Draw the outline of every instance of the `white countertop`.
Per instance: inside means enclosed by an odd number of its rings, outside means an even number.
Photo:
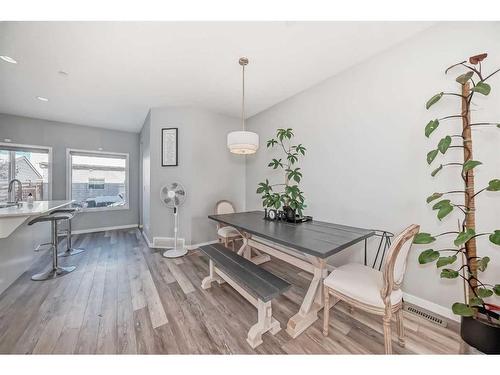
[[[0,208],[0,219],[10,217],[31,216],[35,216],[40,215],[61,207],[66,206],[75,201],[72,200],[53,200],[49,201],[35,201],[32,206],[29,206],[27,202],[21,202],[23,203],[22,207],[13,206],[4,208]]]
[[[32,206],[28,206],[27,202],[23,202],[23,206],[19,207],[15,206],[0,208],[0,239],[8,237],[15,230],[29,218],[35,216],[42,215],[53,210],[66,206],[75,201],[72,200],[53,200],[49,201],[35,201]]]

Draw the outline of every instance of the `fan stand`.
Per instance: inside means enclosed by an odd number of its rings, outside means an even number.
[[[163,257],[168,258],[175,258],[183,256],[187,254],[187,250],[184,248],[179,249],[177,246],[178,244],[178,219],[177,208],[175,205],[173,209],[174,211],[174,247],[170,247],[166,249],[169,249],[163,253]]]

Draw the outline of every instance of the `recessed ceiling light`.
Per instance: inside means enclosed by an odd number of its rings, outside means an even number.
[[[17,64],[17,61],[11,57],[4,55],[0,55],[0,59],[1,59],[6,62],[13,64]]]
[[[46,102],[50,101],[49,100],[49,99],[45,97],[37,96],[36,98],[41,101]]]

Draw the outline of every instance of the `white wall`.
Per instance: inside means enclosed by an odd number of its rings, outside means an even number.
[[[149,163],[146,159],[148,146],[143,144],[144,155],[142,163],[149,164],[150,172],[150,186],[144,183],[144,205],[149,207],[149,216],[143,219],[145,229],[150,241],[155,237],[173,237],[172,211],[160,202],[160,188],[167,183],[177,181],[183,184],[187,193],[186,203],[179,209],[179,236],[185,239],[187,244],[193,244],[216,240],[215,224],[206,218],[213,213],[216,200],[227,199],[233,202],[239,211],[244,209],[245,195],[245,159],[228,153],[226,146],[226,133],[239,127],[238,119],[233,118],[198,109],[183,107],[175,108],[152,108],[150,115],[150,120],[146,122],[141,134],[145,142],[149,137]],[[178,167],[161,167],[161,128],[177,127],[179,140]],[[147,216],[147,207],[143,207],[144,216]]]
[[[444,75],[444,68],[473,54],[488,52],[490,56],[485,62],[484,69],[489,71],[500,67],[500,23],[442,23],[441,24],[255,116],[248,121],[249,128],[260,133],[262,149],[253,157],[247,157],[247,188],[246,201],[247,209],[261,208],[259,196],[255,192],[258,182],[266,178],[281,178],[268,171],[267,164],[274,154],[265,148],[265,142],[278,127],[292,127],[295,131],[297,141],[306,145],[308,151],[303,163],[303,188],[309,206],[306,213],[311,214],[317,219],[370,228],[381,228],[397,232],[412,223],[420,223],[423,231],[438,232],[456,228],[458,215],[451,215],[440,224],[424,199],[433,192],[461,186],[457,170],[447,170],[432,179],[425,159],[426,153],[435,146],[442,136],[459,132],[460,125],[458,121],[443,122],[430,141],[424,137],[424,126],[432,118],[459,113],[459,102],[454,98],[445,98],[428,111],[424,109],[426,100],[434,94],[443,90],[455,90],[459,87],[454,81],[460,70]],[[419,266],[417,260],[419,248],[410,253],[408,269],[403,290],[410,294],[447,307],[461,296],[460,284],[454,280],[441,280],[435,266]],[[500,178],[500,129],[474,130],[475,158],[485,163],[477,169],[476,185],[483,188],[491,178]],[[483,194],[478,202],[477,227],[479,231],[490,231],[500,228],[500,201],[498,193]],[[475,98],[473,119],[495,121],[500,121],[500,75],[491,80],[492,92],[488,98]],[[483,237],[479,242],[480,255],[489,255],[492,259],[491,265],[484,278],[497,282],[500,271],[500,250]],[[332,260],[338,265],[350,258],[361,261],[360,246]],[[461,149],[451,149],[445,159],[462,158]],[[372,241],[370,250],[376,250]]]
[[[140,222],[147,237],[150,237],[151,224],[150,219],[150,186],[151,181],[150,166],[151,153],[150,146],[151,115],[149,111],[140,134],[140,155],[141,159],[139,163],[141,171],[140,188]]]

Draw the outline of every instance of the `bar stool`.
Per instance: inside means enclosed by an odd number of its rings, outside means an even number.
[[[49,215],[60,214],[68,215],[70,216],[67,222],[67,231],[62,231],[63,235],[66,235],[67,241],[66,251],[57,254],[61,257],[65,257],[74,255],[79,254],[86,250],[82,248],[72,248],[72,219],[80,212],[80,208],[69,208],[67,209],[57,209],[51,212]]]
[[[48,271],[33,275],[31,279],[35,281],[40,281],[57,278],[73,271],[76,269],[76,266],[72,266],[62,267],[58,265],[58,252],[57,254],[58,238],[57,234],[58,228],[58,222],[64,220],[68,220],[71,216],[68,214],[62,214],[58,215],[47,215],[38,217],[30,221],[27,225],[33,225],[37,223],[44,222],[51,222],[51,240],[50,244],[52,249],[52,269]]]

